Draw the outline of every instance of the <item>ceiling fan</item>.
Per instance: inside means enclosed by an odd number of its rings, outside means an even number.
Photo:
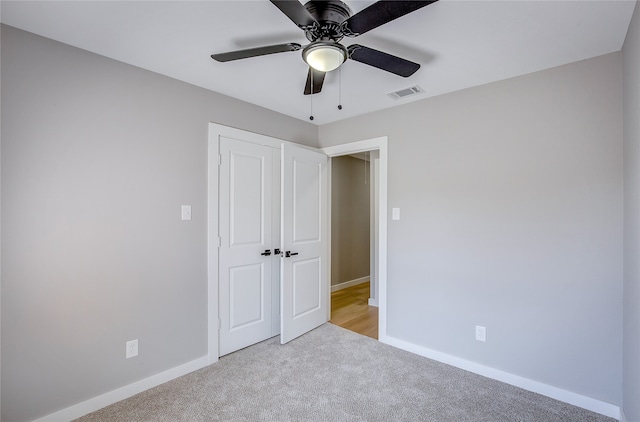
[[[360,62],[403,77],[409,77],[420,68],[419,64],[381,51],[357,44],[346,47],[339,43],[345,37],[356,37],[400,17],[433,3],[438,0],[422,1],[410,1],[386,0],[378,1],[354,15],[349,7],[341,0],[311,0],[303,5],[297,0],[269,0],[303,31],[310,43],[304,47],[296,43],[280,44],[221,53],[210,55],[215,61],[224,62],[270,54],[302,50],[302,58],[309,66],[304,95],[320,93],[326,73],[336,69],[348,59]]]

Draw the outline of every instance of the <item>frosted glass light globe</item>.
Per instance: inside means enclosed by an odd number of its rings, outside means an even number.
[[[303,59],[313,68],[319,71],[328,72],[337,69],[346,59],[347,55],[344,47],[336,43],[331,43],[319,42],[308,45],[303,52]]]

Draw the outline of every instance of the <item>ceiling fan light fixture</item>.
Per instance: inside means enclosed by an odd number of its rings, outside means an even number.
[[[308,65],[317,70],[323,72],[328,72],[337,69],[341,64],[345,62],[348,56],[346,48],[339,43],[327,41],[316,41],[304,48],[302,55],[303,55],[303,59]]]

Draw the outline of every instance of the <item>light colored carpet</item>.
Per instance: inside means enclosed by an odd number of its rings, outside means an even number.
[[[284,346],[279,345],[279,336],[221,358],[218,363],[174,380],[88,415],[78,420],[83,422],[96,421],[446,421],[536,422],[557,421],[615,421],[609,418],[524,390],[409,353],[327,323]]]

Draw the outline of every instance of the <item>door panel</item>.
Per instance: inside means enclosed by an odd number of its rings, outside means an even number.
[[[316,258],[308,260],[299,261],[292,264],[293,277],[293,310],[292,312],[294,320],[310,312],[316,311],[321,308],[321,293],[320,288],[322,288],[319,277],[321,273],[320,263],[320,259]]]
[[[263,305],[265,298],[264,286],[265,282],[264,271],[264,265],[262,263],[252,265],[230,268],[229,278],[230,306],[229,312],[230,322],[229,321],[230,331],[241,329],[249,325],[262,323],[265,318]]]
[[[273,228],[274,210],[279,208],[279,190],[274,184],[274,165],[279,163],[278,151],[268,147],[222,137],[220,141],[219,196],[219,233],[220,237],[219,260],[219,270],[220,356],[227,354],[275,335],[273,318],[278,316],[278,308],[273,299],[274,292],[280,290],[274,274],[277,270],[279,257],[272,255],[261,255],[267,250],[272,251],[280,242]]]
[[[281,164],[281,195],[282,201],[281,244],[285,253],[281,261],[281,283],[280,287],[281,301],[281,343],[285,343],[313,329],[327,321],[328,271],[328,244],[327,157],[322,153],[288,144],[283,144]]]
[[[229,199],[230,207],[230,246],[235,247],[245,245],[263,244],[265,232],[265,219],[270,211],[265,209],[264,197],[265,193],[263,190],[266,176],[265,157],[258,152],[244,153],[237,151],[229,151],[230,181]]]
[[[292,181],[293,187],[292,210],[293,236],[292,240],[296,245],[300,242],[316,242],[320,241],[321,219],[321,188],[320,183],[323,169],[321,163],[302,161],[294,158],[293,163],[293,176]]]

